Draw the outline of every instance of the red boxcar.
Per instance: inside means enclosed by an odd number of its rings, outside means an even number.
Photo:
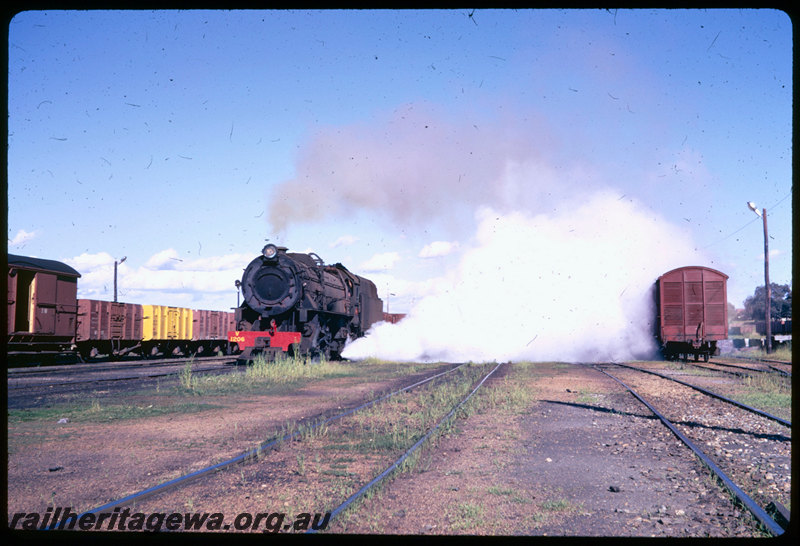
[[[198,340],[213,340],[226,339],[228,332],[234,324],[234,320],[233,313],[220,311],[198,310],[193,310],[193,339]]]
[[[193,310],[193,330],[192,337],[194,341],[199,341],[197,349],[201,353],[206,350],[216,353],[222,351],[229,352],[228,337],[228,332],[234,329],[235,325],[235,318],[232,312],[202,310]]]
[[[727,293],[727,275],[710,268],[698,266],[690,266],[676,269],[666,273],[659,278],[656,284],[656,295],[658,304],[657,331],[665,357],[671,359],[680,357],[687,359],[692,354],[697,361],[702,356],[706,362],[711,355],[718,354],[717,342],[728,338]]]
[[[383,312],[383,321],[393,324],[396,324],[402,320],[407,315],[404,313],[389,313]]]
[[[161,354],[200,354],[228,352],[227,333],[234,325],[234,315],[230,312],[170,308],[187,323],[179,325],[155,327],[153,321],[148,322],[145,313],[152,313],[155,306],[84,299],[79,299],[78,307],[77,345],[81,355],[88,358],[104,355],[124,356],[130,354],[153,356]]]
[[[77,342],[81,352],[85,356],[94,357],[100,354],[112,355],[117,354],[124,354],[137,346],[142,339],[142,320],[143,310],[141,305],[85,299],[78,299],[78,311]]]

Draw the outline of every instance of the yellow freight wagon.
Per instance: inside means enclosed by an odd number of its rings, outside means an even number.
[[[142,337],[143,341],[164,340],[191,340],[193,331],[193,313],[192,309],[153,305],[143,305]]]

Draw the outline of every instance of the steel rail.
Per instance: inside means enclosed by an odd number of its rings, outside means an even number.
[[[359,490],[330,512],[330,521],[350,505],[364,495],[367,491],[387,477],[389,474],[395,470],[435,432],[457,412],[475,393],[484,383],[503,363],[499,363],[485,376],[481,380],[467,396],[460,402],[430,430],[414,444],[399,458],[377,476],[359,489]],[[311,534],[317,531],[313,528],[306,532]]]
[[[32,383],[13,385],[7,385],[9,391],[16,390],[62,386],[77,385],[95,383],[143,379],[149,379],[174,376],[176,377],[182,372],[179,370],[154,373],[144,373],[140,375],[130,375],[118,377],[101,377],[85,379],[64,380],[60,382],[40,383]],[[215,367],[192,369],[192,374],[211,375],[207,372],[215,372],[219,371],[227,373],[235,372],[236,368],[220,366]]]
[[[744,372],[714,368],[707,366],[701,365],[697,363],[693,362],[686,362],[686,364],[702,369],[706,370],[713,371],[720,373],[734,375],[740,377],[751,375]],[[713,364],[719,366],[724,366],[717,362],[711,362],[708,364]],[[751,371],[757,371],[764,372],[764,370],[754,370],[747,368],[741,368],[743,369],[747,369]]]
[[[706,389],[660,373],[623,364],[617,363],[613,363],[614,365],[658,376],[662,378],[667,379],[699,391],[707,395],[759,415],[768,419],[773,420],[791,429],[791,422],[740,402]]]
[[[739,356],[730,355],[726,357],[736,359],[752,362],[758,362],[775,363],[787,365],[792,365],[792,361],[787,361],[774,359],[762,358],[754,358]]]
[[[695,453],[708,468],[715,474],[736,497],[770,533],[777,537],[786,531],[779,525],[750,497],[740,488],[701,450],[687,437],[649,403],[630,387],[619,379],[597,366],[592,367],[611,378],[626,389],[652,412],[674,434]]]
[[[792,376],[791,372],[788,372],[772,365],[773,364],[778,364],[786,366],[792,366],[792,362],[779,360],[758,358],[753,358],[737,356],[727,356],[726,358],[737,360],[742,360],[748,362],[761,362],[765,363],[768,367],[775,371],[788,376],[788,378]]]
[[[275,445],[290,440],[300,434],[337,420],[391,397],[419,386],[463,367],[465,362],[449,369],[388,394],[331,417],[323,421],[315,423],[306,428],[260,444],[256,447],[245,452],[235,457],[165,482],[81,513],[77,517],[58,522],[58,530],[63,530],[65,526],[74,526],[74,522],[79,520],[85,514],[91,513],[96,514],[138,501],[188,483],[202,477],[248,461],[259,457],[262,451]],[[55,521],[44,530],[56,530]]]
[[[193,355],[177,357],[152,359],[120,360],[114,361],[110,360],[63,365],[47,366],[36,366],[7,368],[7,377],[21,377],[39,375],[72,375],[90,372],[100,372],[120,370],[131,368],[143,368],[185,365],[189,360],[199,364],[204,363],[210,364],[220,361],[235,364],[235,355],[213,356],[206,356],[202,357]]]
[[[768,367],[776,371],[781,374],[790,378],[792,377],[792,373],[791,372],[787,372],[769,364],[767,364]]]
[[[768,373],[772,373],[777,372],[786,375],[791,376],[791,374],[767,364],[767,366],[775,371],[764,369],[756,369],[744,366],[740,366],[735,364],[720,362],[716,361],[711,363],[718,366],[734,368],[742,370],[746,370],[747,372]],[[711,369],[713,368],[705,368],[707,369]],[[697,364],[689,363],[695,365]],[[703,366],[698,366],[704,368]]]

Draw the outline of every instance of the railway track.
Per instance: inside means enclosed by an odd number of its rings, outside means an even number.
[[[787,420],[756,408],[742,402],[733,399],[699,386],[684,381],[679,379],[650,370],[618,363],[614,363],[617,366],[650,374],[669,380],[682,385],[686,386],[713,398],[720,400],[779,423],[791,429],[791,423]]]
[[[180,373],[191,363],[191,372],[196,376],[225,374],[239,371],[232,357],[215,357],[200,360],[186,359],[171,359],[139,363],[129,363],[118,366],[85,364],[79,367],[71,366],[40,368],[9,369],[7,380],[7,407],[17,409],[44,404],[59,397],[70,396],[81,396],[96,387],[117,391],[136,388],[145,382],[177,379]]]
[[[713,363],[719,366],[724,367],[740,368],[747,371],[762,371],[768,373],[778,373],[786,376],[791,377],[792,362],[770,359],[752,358],[729,356],[724,358],[718,358],[714,359]]]
[[[683,443],[687,445],[752,514],[755,518],[770,534],[779,535],[785,531],[767,512],[767,507],[773,507],[772,513],[781,513],[781,507],[789,504],[791,476],[791,424],[787,421],[712,392],[665,375],[627,365],[606,364],[593,366],[619,383],[650,409]]]
[[[691,366],[715,370],[726,370],[730,373],[742,374],[743,373],[775,373],[791,377],[791,363],[789,362],[758,359],[750,359],[730,357],[724,358],[716,358],[712,360],[707,364],[702,365],[697,363],[687,362]]]
[[[326,418],[310,418],[237,456],[183,475],[76,515],[75,521],[88,514],[119,512],[119,507],[135,505],[137,510],[144,509],[153,498],[171,494],[196,482],[208,479],[219,472],[247,463],[262,466],[281,456],[288,450],[300,450],[304,461],[322,452],[328,457],[338,448],[352,453],[352,446],[345,447],[341,445],[355,442],[359,446],[356,450],[364,460],[364,471],[358,474],[363,484],[354,492],[343,490],[334,491],[325,501],[328,508],[326,522],[334,518],[399,468],[410,458],[438,431],[447,425],[464,405],[498,369],[501,365],[481,366],[461,364],[369,401]],[[276,489],[287,487],[285,476],[271,485],[273,496]],[[438,409],[439,414],[435,416],[427,413],[428,403]],[[398,420],[405,420],[410,429],[398,430]],[[296,483],[287,485],[292,490],[301,485]],[[409,405],[413,411],[398,410]],[[232,473],[222,473],[230,478]],[[65,524],[67,529],[70,524],[69,519]]]
[[[72,386],[81,384],[158,378],[175,375],[189,363],[192,363],[192,373],[209,373],[230,371],[236,369],[230,366],[236,362],[229,357],[223,357],[212,360],[196,361],[189,359],[172,360],[158,363],[98,368],[89,367],[79,370],[61,370],[45,371],[38,373],[8,373],[8,390],[33,389],[68,385]]]
[[[756,362],[773,363],[791,365],[791,361],[782,360],[766,358],[755,357],[737,356],[728,356],[724,358],[727,358],[740,361],[752,362]]]
[[[482,526],[492,534],[627,536],[759,536],[783,532],[760,523],[753,510],[737,507],[675,433],[661,425],[641,403],[591,366],[546,365],[555,374],[540,375],[541,365],[491,367],[470,365],[470,373],[440,366],[428,376],[413,370],[415,380],[396,378],[378,388],[387,395],[351,394],[363,381],[341,383],[333,375],[324,387],[314,382],[271,394],[266,404],[253,404],[246,390],[244,412],[229,408],[191,420],[169,415],[142,424],[160,441],[142,451],[137,428],[118,423],[103,428],[121,442],[112,459],[130,462],[130,475],[120,480],[125,464],[110,468],[105,479],[94,481],[111,463],[108,450],[73,448],[78,460],[62,459],[60,449],[50,449],[47,464],[43,473],[15,471],[14,499],[27,498],[23,510],[39,501],[22,490],[33,476],[45,489],[57,481],[70,488],[47,505],[76,507],[74,516],[136,512],[145,514],[223,512],[245,519],[226,518],[224,530],[255,531],[303,531],[473,534]],[[638,363],[626,368],[604,365],[670,421],[678,432],[706,452],[712,463],[763,512],[770,501],[788,505],[790,425],[714,398],[693,387],[713,391],[720,385],[744,381],[743,377],[655,363]],[[291,514],[315,512],[314,525],[286,523],[264,530],[265,508]],[[468,420],[452,421],[468,403],[464,399],[481,390],[481,381],[492,384]],[[523,393],[527,393],[515,410],[496,411],[489,399]],[[264,424],[242,441],[236,441],[236,422],[241,432],[244,414]],[[181,394],[180,402],[228,405],[229,399]],[[23,449],[35,428],[15,427],[14,449]],[[230,434],[209,436],[203,432],[214,426],[230,429]],[[434,439],[438,431],[453,428],[459,432]],[[556,512],[571,504],[578,512]],[[297,405],[290,413],[272,410]],[[436,449],[419,450],[434,440]],[[136,406],[153,402],[136,397]],[[96,435],[96,426],[79,427]],[[42,445],[24,456],[34,458]],[[71,425],[59,428],[67,438]],[[346,388],[330,394],[333,384]],[[379,486],[400,470],[390,484]],[[262,528],[245,525],[261,520]],[[402,471],[414,462],[414,472]],[[471,507],[486,513],[474,516]],[[436,415],[426,410],[437,405]]]
[[[184,365],[189,361],[201,363],[235,362],[235,357],[225,356],[217,356],[215,357],[205,357],[197,359],[193,357],[172,358],[109,362],[105,361],[93,363],[87,363],[53,366],[45,366],[14,368],[7,368],[7,375],[9,380],[36,377],[46,377],[80,375],[93,372],[115,372],[127,370],[148,369],[153,369],[164,366],[179,366]]]

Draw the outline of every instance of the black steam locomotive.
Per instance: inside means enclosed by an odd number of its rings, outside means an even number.
[[[263,353],[270,358],[281,352],[297,353],[330,359],[339,358],[347,340],[363,336],[373,323],[383,320],[383,303],[373,282],[350,272],[342,264],[326,265],[316,254],[289,253],[286,248],[267,243],[260,255],[248,265],[238,286],[242,292],[243,302],[235,311],[236,331],[229,332],[229,341],[237,344],[242,351],[239,361],[250,361],[257,353]]]

